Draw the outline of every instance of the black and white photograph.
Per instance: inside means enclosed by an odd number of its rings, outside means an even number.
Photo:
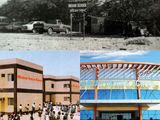
[[[159,45],[160,41],[159,34],[160,36],[160,21],[159,23],[160,15],[160,4],[159,0],[0,0],[0,48],[3,50],[11,50],[9,51],[18,50],[103,50],[107,49],[122,50],[137,50],[141,49],[143,50],[152,49],[160,49]]]

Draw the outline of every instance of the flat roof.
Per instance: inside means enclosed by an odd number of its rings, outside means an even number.
[[[97,70],[99,74],[99,78],[104,77],[103,75],[107,76],[108,77],[117,78],[122,77],[119,75],[126,75],[124,76],[128,79],[134,78],[133,72],[135,75],[135,73],[142,79],[147,79],[148,76],[150,80],[151,79],[158,79],[159,81],[160,69],[160,64],[153,63],[141,62],[135,62],[117,61],[112,61],[108,62],[83,62],[80,64],[81,74],[81,78],[91,78],[89,77],[94,75],[89,71],[93,71]],[[120,74],[117,74],[118,73]]]
[[[43,78],[46,79],[60,80],[67,80],[71,79],[74,80],[79,81],[79,78],[71,75],[67,76],[58,76],[48,75],[44,75]]]
[[[156,68],[160,68],[160,64],[151,63],[143,62],[134,62],[118,61],[112,61],[108,62],[84,62],[80,63],[81,70],[82,69],[92,69],[98,67],[100,69],[110,69],[108,68],[112,69],[114,68],[118,69],[120,68],[123,69],[131,69],[136,68],[146,70],[148,68],[152,69],[153,67]]]
[[[10,59],[0,59],[0,66],[3,65],[17,64],[25,66],[32,68],[33,68],[43,71],[43,67],[42,66],[28,61],[17,58],[12,58]]]

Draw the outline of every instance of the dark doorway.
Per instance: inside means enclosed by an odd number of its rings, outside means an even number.
[[[136,117],[136,112],[138,111],[99,111],[99,113],[98,120],[137,120]]]
[[[117,120],[123,120],[123,115],[117,115]]]

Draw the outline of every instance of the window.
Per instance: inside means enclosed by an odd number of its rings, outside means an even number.
[[[51,84],[51,88],[54,88],[54,84]]]
[[[64,88],[70,88],[70,84],[64,84]]]
[[[5,77],[5,74],[1,74],[1,77]]]
[[[14,105],[14,99],[12,98],[8,98],[8,105]]]
[[[64,97],[64,101],[70,101],[70,97]]]
[[[14,74],[8,74],[8,81],[14,81]]]

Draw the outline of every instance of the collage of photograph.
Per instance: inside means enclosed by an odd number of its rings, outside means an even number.
[[[160,0],[0,0],[0,120],[160,120]]]

